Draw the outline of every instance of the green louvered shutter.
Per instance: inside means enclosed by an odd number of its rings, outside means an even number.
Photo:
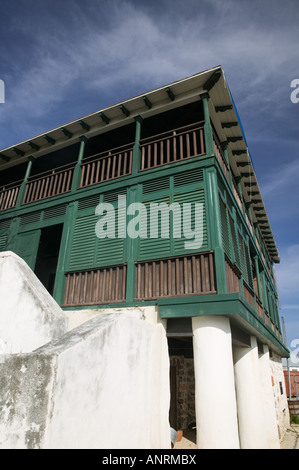
[[[124,249],[125,239],[117,236],[121,233],[126,230],[125,221],[123,217],[119,217],[119,210],[115,208],[112,212],[107,212],[107,220],[109,218],[114,219],[115,234],[115,238],[109,238],[109,237],[97,239],[96,256],[96,266],[105,266],[117,264],[122,264],[124,261]]]
[[[173,240],[174,254],[192,253],[192,251],[200,251],[208,248],[208,243],[207,230],[206,219],[205,198],[204,189],[200,189],[189,193],[185,193],[179,194],[174,195],[173,202],[180,204],[181,212],[181,220],[177,220],[177,217],[174,221],[174,228],[179,231],[179,225],[181,225],[181,238],[174,238]],[[193,231],[197,229],[202,236],[202,243],[200,247],[194,245],[194,249],[185,247],[186,242],[193,243],[193,238],[188,239],[184,235],[184,221],[183,216],[184,206],[185,202],[191,204],[191,225],[190,230]],[[202,218],[195,220],[195,207],[196,202],[202,204],[203,211],[202,212]]]
[[[148,201],[143,203],[146,208],[147,220],[142,221],[143,227],[146,223],[147,229],[147,238],[139,238],[139,260],[152,259],[170,256],[171,252],[171,242],[170,244],[171,228],[169,224],[169,238],[161,238],[161,229],[162,223],[161,216],[162,212],[158,211],[158,217],[156,218],[150,217],[150,203],[156,203],[158,204],[163,203],[170,204],[170,197],[163,197]],[[157,231],[158,237],[156,238],[151,238],[151,228],[153,232]],[[168,219],[171,220],[171,215]],[[165,220],[162,222],[165,223]]]
[[[18,234],[16,242],[15,251],[28,265],[32,270],[34,270],[39,244],[41,233],[41,229],[37,230],[26,232]]]
[[[95,229],[97,220],[97,216],[93,215],[87,215],[89,216],[81,217],[76,219],[74,231],[71,245],[71,249],[69,265],[69,270],[77,270],[82,269],[94,267],[95,251],[97,238],[96,236]]]
[[[223,248],[225,253],[230,260],[232,260],[231,249],[229,239],[228,217],[227,210],[225,205],[221,199],[220,200],[220,212],[221,220],[222,232],[222,236]]]
[[[0,238],[0,251],[5,251],[6,244],[7,242],[7,238],[8,238],[6,234],[5,235],[1,235]]]

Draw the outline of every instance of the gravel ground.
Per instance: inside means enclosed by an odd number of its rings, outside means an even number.
[[[281,443],[281,449],[299,449],[299,425],[292,424],[287,430]],[[197,449],[195,432],[187,431],[183,436],[180,442],[177,442],[174,447],[174,449]]]
[[[292,424],[287,430],[281,443],[281,449],[299,449],[299,425]]]

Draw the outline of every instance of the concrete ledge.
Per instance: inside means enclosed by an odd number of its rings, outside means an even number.
[[[12,252],[0,252],[0,353],[12,353],[29,352],[65,333],[67,329],[67,317],[60,307],[55,301],[29,267],[24,260]]]
[[[140,314],[124,312],[97,316],[70,331],[60,338],[49,343],[31,353],[0,356],[0,381],[1,385],[0,408],[0,448],[85,449],[97,448],[102,449],[154,449],[170,447],[170,433],[168,417],[170,392],[169,387],[169,365],[167,341],[164,328],[161,324],[152,324],[140,318]]]

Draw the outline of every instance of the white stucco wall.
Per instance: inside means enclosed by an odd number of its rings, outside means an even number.
[[[18,256],[11,252],[0,252],[0,353],[9,353],[30,352],[51,340],[60,336],[66,332],[67,328],[67,318],[65,314],[25,262]]]
[[[142,319],[139,312],[123,312],[97,316],[70,331],[58,340],[54,340],[30,354],[1,355],[0,378],[2,385],[0,401],[0,448],[97,448],[108,449],[169,448],[169,370],[167,342],[164,327],[160,324],[154,324]]]

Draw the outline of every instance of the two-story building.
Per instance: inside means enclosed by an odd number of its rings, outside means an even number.
[[[198,447],[208,447],[211,432],[221,447],[277,447],[285,425],[287,412],[283,404],[286,400],[280,359],[289,355],[283,343],[277,303],[278,298],[273,264],[279,262],[279,256],[239,118],[222,67],[216,67],[106,108],[0,151],[0,250],[11,250],[23,258],[62,307],[67,310],[141,306],[156,306],[160,320],[166,325],[171,367],[171,394],[170,421],[173,426],[186,428],[196,422]]]

